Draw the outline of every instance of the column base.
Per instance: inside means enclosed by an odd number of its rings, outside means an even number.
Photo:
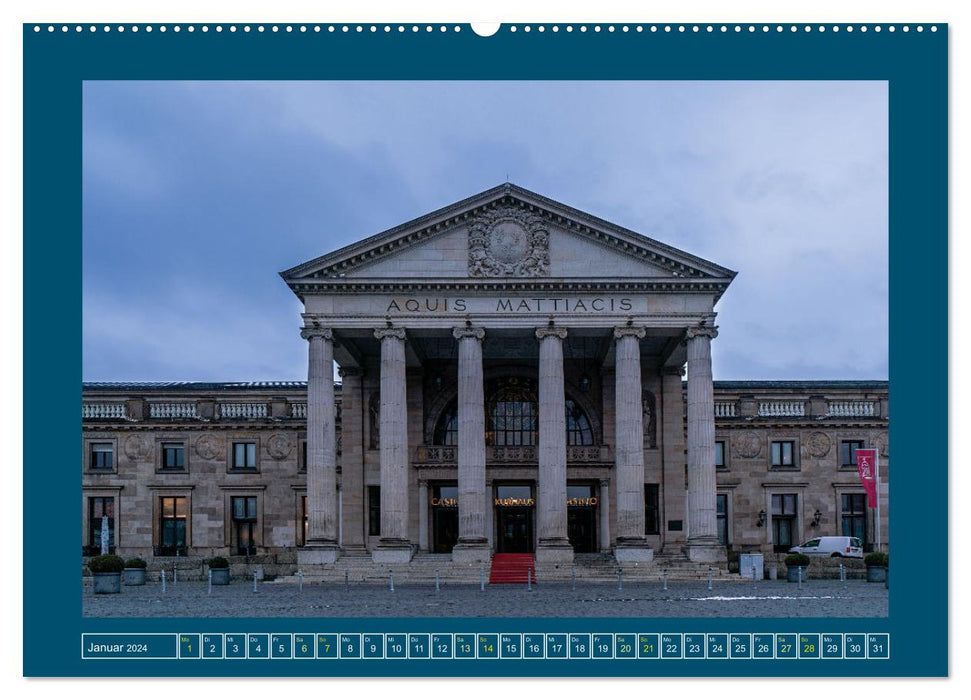
[[[309,543],[304,547],[297,550],[297,561],[298,565],[308,565],[331,564],[335,563],[340,555],[341,551],[339,547],[334,543],[323,543],[319,544]]]
[[[693,542],[690,539],[684,550],[689,560],[697,562],[712,563],[725,562],[727,559],[726,548],[717,543],[717,541],[713,541],[706,538],[706,539]]]
[[[471,564],[480,563],[489,563],[491,559],[491,548],[485,538],[462,540],[461,538],[453,548],[451,556],[454,563]]]
[[[345,544],[341,550],[341,556],[365,556],[369,555],[369,552],[364,544]]]
[[[540,540],[535,554],[535,558],[538,563],[552,563],[556,564],[571,563],[574,561],[574,552],[573,547],[566,538],[553,538],[545,540]]]
[[[372,562],[382,564],[392,564],[409,563],[413,555],[414,549],[410,541],[406,540],[390,539],[382,539],[372,552]]]
[[[649,545],[646,540],[638,538],[628,538],[627,540],[618,542],[614,550],[614,557],[618,563],[648,563],[654,561],[654,554],[653,550]]]

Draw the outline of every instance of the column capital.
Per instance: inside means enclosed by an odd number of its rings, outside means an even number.
[[[549,325],[549,326],[537,328],[535,332],[536,337],[541,340],[548,337],[556,337],[562,340],[566,338],[568,332],[565,327]]]
[[[718,330],[717,326],[697,326],[687,328],[686,338],[690,340],[697,337],[706,337],[710,339],[716,338],[718,334]]]
[[[646,330],[644,327],[634,326],[622,326],[614,328],[614,338],[618,340],[625,337],[633,337],[639,340],[644,338],[646,334]]]
[[[685,372],[684,365],[678,366],[665,366],[661,368],[661,374],[664,375],[673,376],[684,377]]]
[[[301,329],[301,337],[306,340],[309,340],[316,337],[328,340],[333,340],[333,332],[330,328],[315,326],[306,326]]]
[[[454,338],[458,340],[466,338],[473,338],[480,341],[485,337],[485,329],[481,327],[472,326],[454,327],[452,333]]]
[[[609,487],[610,482],[610,478],[601,478],[599,483],[600,483],[601,488],[605,489]]]
[[[387,338],[395,338],[400,340],[404,340],[406,336],[404,328],[380,328],[374,330],[374,337],[380,340]]]
[[[355,367],[339,367],[338,372],[339,376],[344,377],[358,377],[363,376],[364,372],[363,368]]]

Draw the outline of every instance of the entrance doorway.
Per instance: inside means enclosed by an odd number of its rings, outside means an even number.
[[[576,553],[592,553],[598,551],[597,544],[597,522],[598,502],[593,485],[579,485],[569,484],[567,488],[567,497],[568,539]]]
[[[498,485],[496,489],[495,506],[497,529],[496,552],[501,553],[532,553],[534,549],[533,520],[535,503],[531,485]]]
[[[431,502],[433,533],[433,551],[437,553],[451,553],[458,539],[458,486],[450,485],[433,486]]]

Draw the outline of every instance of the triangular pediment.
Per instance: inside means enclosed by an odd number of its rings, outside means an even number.
[[[332,286],[343,281],[348,283],[433,280],[494,281],[573,281],[601,279],[684,282],[694,281],[720,293],[736,274],[731,270],[511,184],[504,184],[280,273],[297,294],[321,283]]]

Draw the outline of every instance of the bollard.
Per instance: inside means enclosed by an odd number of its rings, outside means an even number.
[[[528,567],[527,572],[527,591],[531,591],[532,589],[531,585],[532,579],[532,569]]]
[[[618,570],[618,591],[622,591],[623,590],[622,569],[623,568],[619,569]]]
[[[344,574],[344,582],[345,588],[347,588],[349,584],[349,570],[345,567]]]
[[[210,569],[208,573],[208,594],[211,595],[212,589],[212,570]]]
[[[257,573],[255,569],[253,572],[253,593],[257,593],[258,591],[257,577]]]
[[[663,582],[662,590],[666,591],[668,590],[667,581],[667,571],[665,567],[663,570],[662,568],[662,584]]]
[[[839,571],[840,581],[844,589],[846,589],[846,582],[844,566],[841,562],[839,565]]]
[[[166,573],[164,569],[162,569],[161,574],[161,587],[162,593],[166,593]]]
[[[179,553],[177,548],[175,556],[175,563],[173,566],[173,571],[172,584],[175,585],[177,584],[177,571],[179,559]]]
[[[303,586],[303,579],[302,570],[300,569],[299,568],[297,573],[298,579],[298,592],[302,592]]]
[[[440,592],[440,574],[439,569],[435,568],[435,588],[436,592]]]
[[[708,567],[708,581],[707,590],[710,591],[712,590],[712,567]]]
[[[392,570],[389,569],[389,588],[390,592],[394,592],[394,585],[393,574]]]
[[[575,592],[576,588],[576,568],[574,565],[571,569],[571,590]]]
[[[798,589],[802,591],[802,571],[803,567],[799,566],[797,568],[797,575]]]
[[[757,575],[757,571],[755,566],[752,567],[751,579],[752,577],[753,588],[755,588],[757,580],[756,575]]]
[[[484,591],[485,580],[484,575],[484,565],[480,565],[480,591]]]

